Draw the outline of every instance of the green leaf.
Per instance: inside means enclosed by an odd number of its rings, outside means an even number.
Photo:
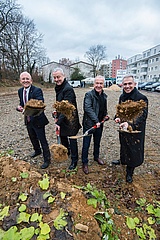
[[[87,190],[92,191],[93,189],[93,188],[89,182],[86,187],[87,187]]]
[[[48,203],[53,203],[55,200],[56,199],[50,196],[48,199]]]
[[[146,203],[146,199],[142,198],[141,198],[137,200],[136,199],[136,203],[142,207],[143,205],[144,207]]]
[[[11,226],[13,227],[9,228],[9,230],[5,232],[4,237],[3,235],[3,240],[12,240],[10,239],[15,240],[20,240],[21,238],[20,233],[16,231],[18,230],[16,226]]]
[[[155,216],[159,218],[160,218],[160,208],[156,208],[154,209],[155,213]]]
[[[95,219],[102,223],[105,222],[103,215],[100,213],[96,213],[94,217]]]
[[[134,221],[136,224],[139,224],[140,220],[136,217],[135,216]]]
[[[35,232],[35,228],[32,226],[28,228],[25,228],[21,229],[20,233],[21,235],[21,239],[26,240],[30,240],[33,236]]]
[[[46,223],[41,222],[39,225],[41,230],[40,233],[40,234],[45,235],[49,233],[50,233],[51,230],[49,225]]]
[[[152,227],[149,232],[148,230],[148,234],[150,238],[149,237],[150,240],[157,239],[155,232],[155,231]]]
[[[90,205],[92,205],[95,209],[97,206],[97,199],[93,198],[91,198],[87,200],[87,204]]]
[[[2,219],[6,216],[9,216],[9,206],[5,206],[0,212],[0,220],[4,220]]]
[[[18,210],[20,211],[18,212],[24,212],[26,209],[26,205],[25,204],[21,204],[21,205]]]
[[[43,180],[39,180],[38,185],[39,183],[40,188],[42,188],[42,190],[47,190],[49,187],[49,178],[46,173],[43,178]]]
[[[3,237],[5,233],[5,231],[0,228],[0,239],[3,239]]]
[[[25,212],[21,212],[17,217],[17,222],[18,224],[22,222],[28,222],[29,223],[30,214],[29,214]]]
[[[145,235],[143,231],[142,227],[138,228],[136,226],[136,232],[139,237],[141,237],[141,239],[146,239]]]
[[[23,193],[21,194],[20,194],[18,199],[22,201],[26,201],[27,197],[27,195]]]
[[[24,179],[29,177],[29,173],[27,172],[22,172],[21,174],[20,172],[20,176]]]
[[[146,209],[147,210],[149,214],[155,214],[154,207],[153,205],[149,204]]]
[[[106,222],[102,224],[101,225],[101,230],[103,234],[106,230],[107,228],[107,223]]]
[[[31,216],[30,221],[33,222],[34,222],[38,221],[39,215],[38,213],[33,213]]]
[[[58,230],[62,230],[64,226],[65,227],[67,224],[67,220],[66,222],[65,216],[69,214],[67,213],[65,213],[63,209],[60,209],[60,213],[57,217],[54,222],[54,227]]]
[[[127,217],[127,225],[129,229],[135,229],[136,225],[135,226],[135,222],[133,218]]]
[[[150,217],[147,219],[149,224],[152,225],[155,223],[155,219],[151,217]]]
[[[43,194],[43,199],[47,199],[50,195],[51,196],[53,195],[49,192],[47,192]]]
[[[60,192],[61,199],[64,199],[66,195],[66,193],[62,192]]]

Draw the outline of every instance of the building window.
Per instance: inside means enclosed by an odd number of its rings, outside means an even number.
[[[158,68],[158,66],[155,66],[155,70],[159,69]]]
[[[154,59],[152,59],[152,64],[154,61]]]
[[[154,54],[156,54],[156,49],[154,49]]]
[[[159,61],[159,58],[157,56],[156,61]]]

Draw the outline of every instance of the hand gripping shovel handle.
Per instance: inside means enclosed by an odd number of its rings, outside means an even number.
[[[92,133],[93,130],[97,128],[97,125],[94,125],[94,126],[87,130],[84,134],[84,136],[86,136]],[[109,116],[105,116],[104,118],[100,123],[101,126],[104,122],[109,120]]]
[[[70,136],[67,138],[74,139],[78,139],[83,137],[88,136],[93,133],[92,131],[97,128],[97,125],[94,125],[94,126],[87,130],[83,135],[77,136]],[[106,116],[100,123],[100,125],[104,123],[104,122],[109,120],[109,116]]]

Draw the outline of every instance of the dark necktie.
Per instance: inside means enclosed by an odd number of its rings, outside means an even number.
[[[26,104],[27,100],[27,90],[24,89],[24,106]]]
[[[24,106],[27,102],[27,91],[28,90],[24,89]],[[30,122],[30,116],[27,116],[27,121]]]

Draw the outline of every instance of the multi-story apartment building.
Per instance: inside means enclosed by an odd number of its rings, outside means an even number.
[[[106,78],[111,78],[112,76],[112,66],[111,61],[110,63],[104,64],[102,64],[100,70],[100,74]]]
[[[116,78],[117,72],[117,70],[121,70],[119,69],[124,70],[125,70],[127,66],[127,60],[122,59],[119,54],[117,58],[116,56],[116,59],[112,60],[112,78]]]
[[[141,82],[146,81],[159,81],[160,79],[160,44],[156,46],[142,52],[142,54],[138,54],[134,56],[129,58],[127,61],[127,73],[133,75],[137,81]]]

